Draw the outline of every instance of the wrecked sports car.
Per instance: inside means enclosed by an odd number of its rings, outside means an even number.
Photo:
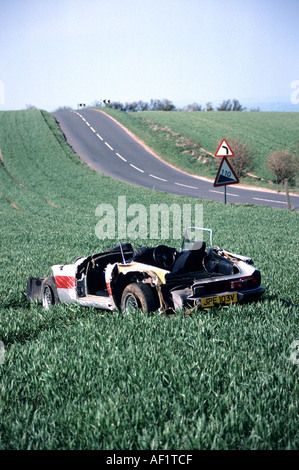
[[[122,243],[102,253],[76,259],[73,264],[56,265],[52,266],[53,276],[43,278],[29,277],[26,290],[28,299],[41,301],[45,309],[59,302],[71,303],[76,302],[83,306],[90,306],[107,310],[119,309],[127,313],[139,308],[145,313],[155,311],[172,313],[179,309],[199,307],[204,308],[217,305],[256,300],[266,291],[261,285],[260,271],[254,267],[251,258],[231,253],[212,244],[213,233],[211,229],[190,227],[184,233],[180,250],[164,245],[153,247],[140,247],[134,249],[130,243]],[[210,244],[208,250],[203,239],[203,232],[209,232]]]

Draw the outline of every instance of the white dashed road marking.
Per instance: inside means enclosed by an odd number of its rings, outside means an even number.
[[[113,151],[113,149],[105,140],[105,145],[111,150]]]
[[[132,164],[129,165],[140,172],[144,173],[145,172],[141,169]]]
[[[268,202],[272,202],[280,204],[286,204],[286,202],[282,201],[271,200],[269,199],[257,198],[253,197],[254,200],[256,200]]]
[[[222,194],[224,193],[221,191],[213,190],[209,190],[209,192],[217,193]]]
[[[167,180],[156,176],[151,174],[148,175],[151,177],[162,181],[167,182]]]
[[[116,151],[116,155],[124,161],[127,162],[127,160],[122,156],[118,153]]]
[[[177,185],[185,187],[192,189],[200,189],[197,187],[191,186],[175,182],[174,184]]]
[[[221,191],[213,190],[209,190],[209,192],[217,193],[219,194],[223,194],[223,192]],[[240,197],[236,194],[230,193],[227,193],[227,195],[236,197]]]

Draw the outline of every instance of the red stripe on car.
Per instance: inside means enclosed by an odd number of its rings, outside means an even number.
[[[56,286],[57,288],[68,289],[74,289],[75,287],[75,278],[70,276],[55,276],[55,280]]]
[[[109,295],[112,296],[112,292],[110,284],[110,282],[106,282],[107,290]]]

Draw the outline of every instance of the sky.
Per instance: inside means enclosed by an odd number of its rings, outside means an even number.
[[[179,107],[195,102],[204,106],[209,101],[215,104],[227,99],[238,99],[242,105],[257,106],[261,103],[285,103],[288,111],[299,111],[299,0],[0,0],[0,110],[24,109],[30,105],[52,112],[61,106],[77,107],[78,103],[90,104],[103,99],[125,102],[167,98]]]

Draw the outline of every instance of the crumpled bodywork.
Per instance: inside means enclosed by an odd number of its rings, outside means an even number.
[[[195,306],[203,308],[221,304],[226,304],[258,299],[264,292],[261,282],[260,272],[254,266],[251,258],[233,253],[212,245],[212,229],[198,229],[210,231],[210,246],[207,250],[205,241],[191,241],[187,230],[184,235],[180,250],[164,245],[134,248],[128,243],[118,245],[104,252],[83,258],[78,258],[71,264],[52,266],[53,278],[30,278],[27,285],[27,297],[33,300],[42,299],[47,284],[47,303],[51,298],[49,290],[57,290],[53,298],[66,303],[76,302],[82,305],[111,310],[120,309],[127,303],[132,303],[135,294],[137,305],[147,305],[148,309],[156,307],[162,313]],[[126,292],[127,300],[123,298]]]

